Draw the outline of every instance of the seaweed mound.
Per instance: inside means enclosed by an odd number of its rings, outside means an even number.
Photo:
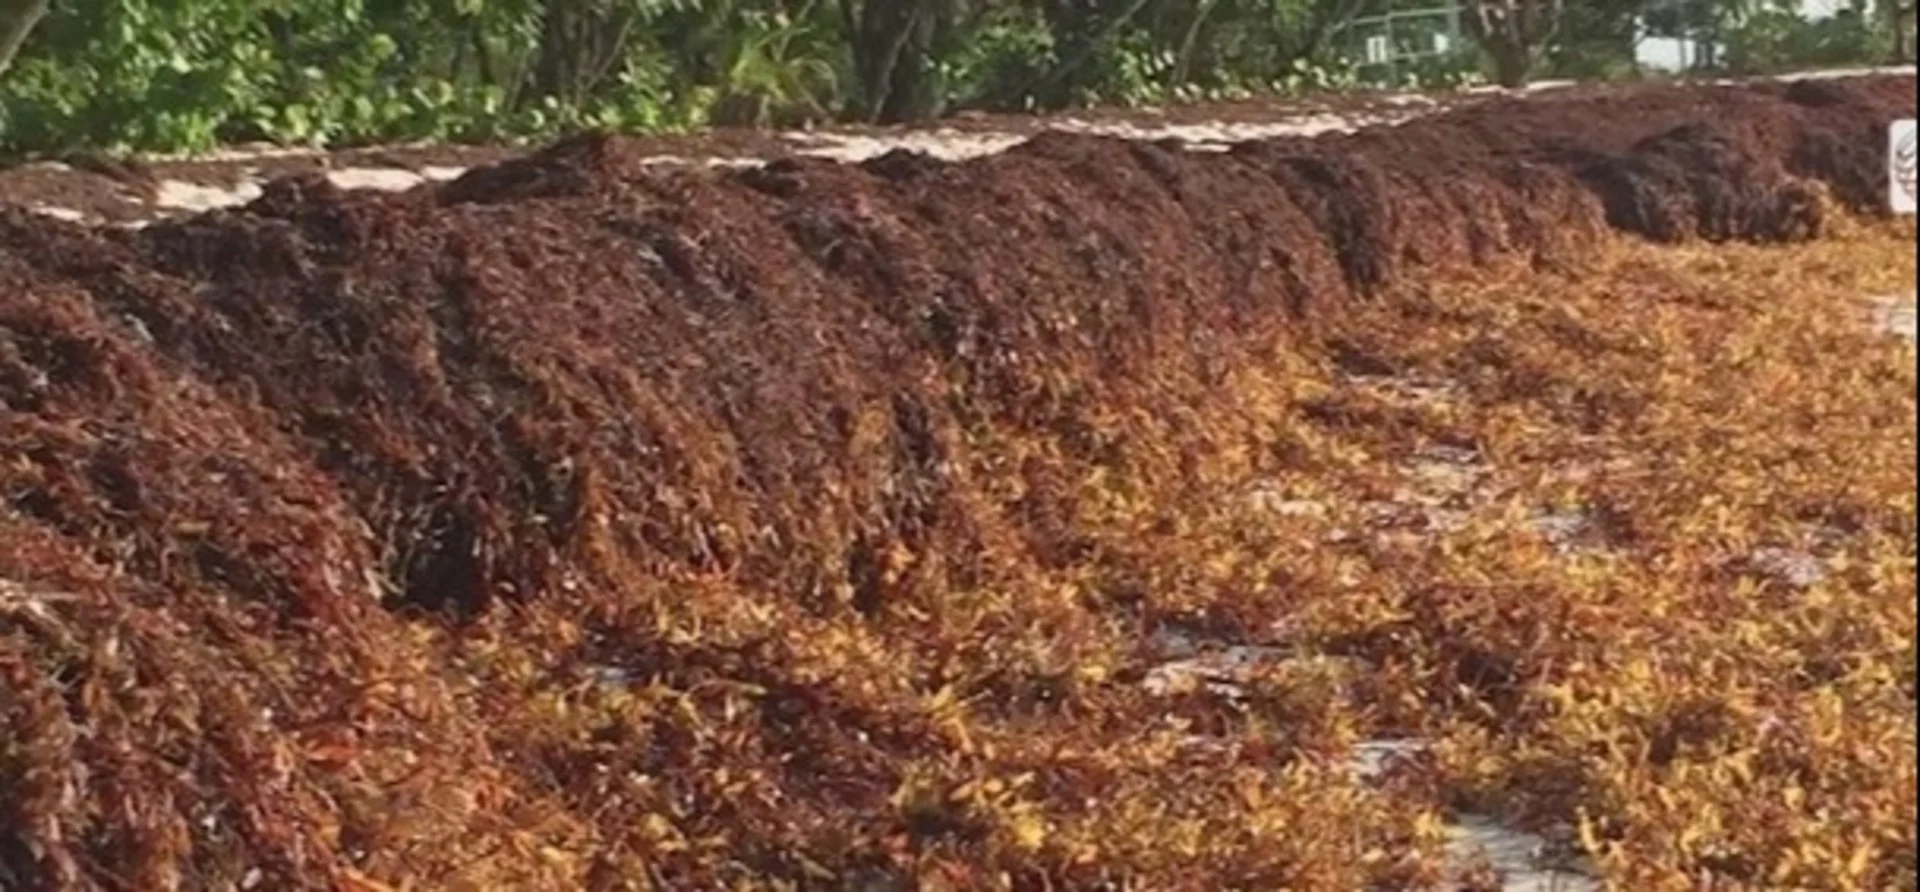
[[[908,692],[812,672],[807,639],[863,623],[880,659],[995,667],[994,628],[943,654],[912,631],[951,602],[1084,557],[1076,480],[1084,470],[1246,447],[1178,419],[1232,402],[1222,382],[1411,274],[1570,262],[1616,230],[1660,240],[1814,238],[1836,208],[1878,214],[1885,119],[1914,113],[1912,77],[1784,87],[1662,88],[1602,99],[1494,103],[1361,134],[1250,143],[1217,155],[1088,136],[1045,135],[996,157],[949,164],[897,153],[855,167],[796,160],[729,174],[654,171],[617,137],[588,136],[401,196],[340,192],[318,179],[282,179],[251,205],[130,232],[95,230],[0,210],[0,773],[0,888],[374,888],[372,877],[558,889],[644,875],[663,888],[702,888],[743,876],[851,876],[887,859],[880,841],[925,828],[892,824],[906,764],[966,748]],[[595,731],[591,751],[499,738],[472,690],[468,626],[510,633],[519,615],[553,659],[516,677],[619,662],[686,693],[679,709],[718,715],[716,685],[750,686],[756,722],[725,733]],[[594,801],[597,777],[654,777],[656,799]],[[1101,606],[1060,604],[1006,623],[1091,624]],[[1113,852],[1142,877],[1187,876],[1162,854]],[[699,641],[664,630],[694,613],[725,625]],[[695,775],[721,753],[752,768],[727,780]],[[968,824],[937,831],[963,849],[997,830]],[[1009,668],[998,691],[1009,703],[1040,695]],[[646,821],[676,814],[676,834]]]

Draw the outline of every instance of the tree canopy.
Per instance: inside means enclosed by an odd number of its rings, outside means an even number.
[[[1583,77],[1633,75],[1635,43],[1644,35],[1693,36],[1720,50],[1704,61],[1733,70],[1874,61],[1911,51],[1912,3],[1858,1],[1853,14],[1813,23],[1781,0],[1460,0],[1456,6],[1401,0],[234,0],[28,0],[0,0],[0,153],[84,149],[192,150],[236,140],[340,144],[419,139],[466,140],[537,136],[577,127],[654,130],[713,124],[774,125],[833,119],[897,122],[921,120],[965,109],[1030,110],[1094,103],[1141,103],[1369,85],[1450,84],[1486,76],[1511,86],[1543,73]],[[1393,65],[1367,65],[1360,47],[1363,26],[1379,31],[1389,12]],[[1412,45],[1449,47],[1444,53],[1398,53]],[[1421,36],[1422,29],[1447,31],[1453,42]]]

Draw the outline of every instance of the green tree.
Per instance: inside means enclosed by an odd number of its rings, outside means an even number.
[[[1636,49],[1642,34],[1642,16],[1649,4],[1644,0],[1590,0],[1568,6],[1562,14],[1563,20],[1557,37],[1546,50],[1546,63],[1557,76],[1581,78],[1612,78],[1637,72]]]
[[[1182,84],[1195,76],[1222,83],[1247,74],[1265,80],[1310,64],[1326,62],[1334,50],[1334,38],[1355,21],[1371,5],[1365,0],[1221,0],[1210,2],[1196,4],[1165,2],[1160,5],[1180,9],[1197,5],[1200,9],[1178,36],[1176,59],[1176,80]]]
[[[1482,48],[1492,62],[1496,84],[1511,88],[1523,86],[1529,79],[1543,52],[1558,32],[1564,10],[1564,0],[1464,0],[1463,23],[1466,31]]]
[[[942,113],[946,97],[937,60],[942,45],[950,42],[969,8],[962,0],[840,0],[840,12],[850,41],[851,60],[858,88],[858,117],[871,122],[898,123],[928,119]]]
[[[0,6],[0,76],[5,73],[32,31],[45,16],[49,8],[50,0],[10,0],[4,6]]]

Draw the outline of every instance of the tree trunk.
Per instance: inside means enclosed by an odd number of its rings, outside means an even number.
[[[936,60],[936,46],[962,11],[957,0],[869,0],[859,4],[851,1],[841,3],[846,29],[852,40],[852,52],[860,103],[859,117],[869,122],[887,124],[914,122],[939,116],[945,100]]]
[[[1523,87],[1528,83],[1534,66],[1531,53],[1526,48],[1504,42],[1487,48],[1494,66],[1495,83],[1504,88],[1515,89]]]
[[[1469,34],[1487,53],[1494,63],[1496,80],[1502,87],[1513,88],[1524,86],[1530,77],[1536,60],[1558,30],[1564,9],[1564,0],[1467,0],[1463,10],[1463,22]]]
[[[1883,5],[1887,8],[1893,34],[1892,51],[1893,55],[1892,64],[1912,63],[1915,59],[1915,36],[1916,8],[1914,2],[1895,2],[1895,0],[1883,0]]]
[[[575,22],[578,17],[574,2],[550,2],[545,5],[541,20],[541,33],[538,44],[537,59],[533,73],[536,98],[550,97],[563,103],[571,101],[571,86],[575,81],[577,47],[573,38],[576,29]]]
[[[31,32],[45,16],[49,10],[50,0],[0,0],[0,76],[8,70]]]
[[[943,111],[945,97],[934,54],[936,34],[942,25],[940,10],[928,7],[932,4],[922,4],[906,27],[906,37],[902,44],[899,56],[894,65],[886,102],[880,109],[879,122],[889,124],[918,122],[938,117]]]

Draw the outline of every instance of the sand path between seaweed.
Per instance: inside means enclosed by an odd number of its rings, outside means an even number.
[[[1238,142],[1354,131],[1373,125],[1395,125],[1444,110],[1448,105],[1429,96],[1409,93],[1380,96],[1377,110],[1365,113],[1285,112],[1284,103],[1275,103],[1282,112],[1277,120],[1146,125],[1128,121],[1063,117],[1045,121],[1043,129],[1147,141],[1178,140],[1189,151],[1221,152]],[[791,131],[777,134],[796,154],[853,164],[897,150],[914,151],[945,160],[960,160],[997,154],[1025,141],[1032,133],[964,131],[953,127],[934,127],[882,134]],[[160,179],[142,217],[119,225],[139,227],[155,219],[243,205],[260,196],[266,176],[252,169],[231,184],[219,186],[167,178]],[[415,168],[345,166],[325,172],[335,186],[351,190],[402,191],[428,183],[449,181],[464,174],[468,167],[426,164]],[[748,156],[692,157],[662,153],[648,160],[661,166],[756,167],[765,160]],[[326,154],[321,150],[267,149],[252,151],[230,151],[183,159],[237,163]],[[1916,73],[1913,65],[1781,74],[1764,80],[1789,81]],[[33,210],[52,217],[78,222],[92,222],[83,211],[54,205],[36,205]],[[1521,91],[1528,95],[1546,95],[1578,85],[1563,81],[1541,81]],[[1500,90],[1480,88],[1461,92],[1463,96],[1498,94]],[[43,166],[56,170],[66,167],[51,161]],[[1704,82],[1729,85],[1731,79]]]
[[[1436,448],[1415,453],[1400,467],[1406,486],[1392,499],[1362,508],[1368,524],[1360,529],[1329,528],[1325,534],[1332,539],[1368,536],[1387,538],[1410,535],[1430,543],[1470,522],[1476,513],[1497,512],[1500,469],[1471,450]],[[1461,876],[1481,862],[1492,868],[1508,892],[1586,892],[1603,888],[1589,863],[1571,854],[1571,828],[1556,828],[1553,839],[1507,824],[1495,815],[1455,814],[1448,825],[1447,870]],[[1260,672],[1298,662],[1325,658],[1291,651],[1283,645],[1213,640],[1162,630],[1153,643],[1165,659],[1143,682],[1150,692],[1161,693],[1196,685],[1230,698],[1241,694],[1240,686]],[[1596,519],[1579,510],[1538,513],[1523,521],[1530,532],[1551,544],[1564,557],[1610,553],[1606,534]],[[1805,589],[1819,584],[1831,572],[1830,556],[1803,549],[1764,547],[1747,554],[1746,563],[1757,572],[1792,588]],[[1910,350],[1916,339],[1916,292],[1864,298],[1862,316],[1873,331]],[[1357,744],[1349,758],[1349,771],[1363,784],[1382,778],[1396,761],[1425,754],[1430,743],[1416,739],[1378,739]],[[1353,378],[1346,384],[1414,404],[1446,404],[1459,396],[1459,388],[1449,381]],[[1290,498],[1270,485],[1256,483],[1244,494],[1250,507],[1280,517],[1327,519],[1334,513],[1328,504]]]

